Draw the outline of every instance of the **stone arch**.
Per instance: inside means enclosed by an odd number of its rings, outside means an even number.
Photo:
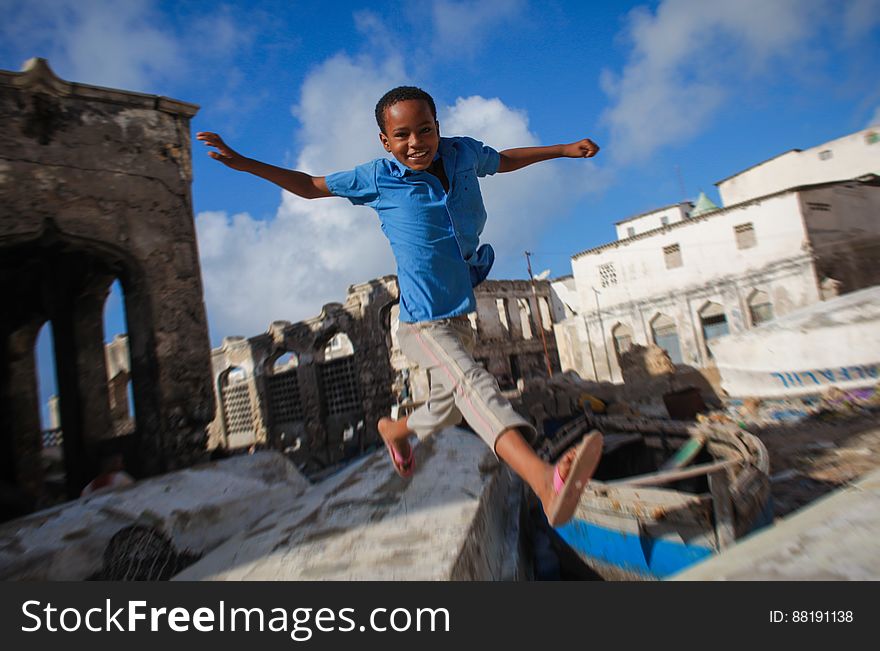
[[[205,428],[214,412],[209,345],[190,197],[191,172],[189,122],[198,107],[166,98],[72,84],[57,78],[43,59],[31,59],[22,73],[0,72],[0,111],[9,118],[0,135],[0,150],[10,153],[4,173],[16,183],[0,183],[0,348],[0,437],[15,456],[5,472],[19,486],[40,497],[39,421],[32,389],[34,372],[33,343],[41,324],[51,320],[55,337],[68,497],[75,497],[97,469],[93,456],[113,434],[108,401],[102,310],[108,287],[118,278],[124,293],[136,428],[130,440],[137,465],[130,469],[135,476],[153,475],[201,460],[206,442]],[[138,141],[137,153],[127,145]]]
[[[46,497],[48,490],[38,469],[42,446],[35,356],[36,336],[46,323],[51,323],[65,481],[64,495],[73,499],[96,472],[102,441],[114,436],[104,330],[104,307],[111,285],[118,280],[123,289],[126,313],[144,311],[144,297],[136,289],[144,284],[144,271],[130,255],[109,243],[61,232],[54,220],[48,219],[30,236],[5,238],[0,247],[0,298],[6,306],[0,319],[0,341],[5,340],[3,364],[8,366],[0,381],[0,395],[6,407],[0,419],[0,429],[19,440],[9,445],[15,449],[4,473],[4,481],[23,486],[34,497]],[[135,429],[122,447],[138,451],[149,441],[157,399],[155,369],[152,356],[138,358],[130,369],[135,405]],[[127,316],[130,339],[142,347],[155,340],[152,323],[135,323]],[[144,472],[144,463],[130,469],[137,474]],[[141,455],[128,453],[136,463]]]

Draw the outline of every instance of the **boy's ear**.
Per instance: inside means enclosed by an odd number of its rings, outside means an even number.
[[[379,136],[380,141],[387,152],[391,152],[391,147],[386,135],[380,131]]]

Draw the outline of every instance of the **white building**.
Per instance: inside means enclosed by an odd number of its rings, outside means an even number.
[[[555,282],[553,288],[567,296],[568,318],[555,326],[561,366],[590,379],[622,381],[619,356],[633,344],[658,343],[676,363],[705,369],[714,366],[707,340],[746,329],[840,292],[847,292],[880,283],[880,139],[877,130],[867,130],[803,152],[790,152],[718,183],[724,197],[745,197],[717,209],[703,196],[696,207],[684,202],[617,222],[618,240],[580,253],[572,258],[572,277]],[[810,156],[831,150],[829,177],[820,182]],[[840,174],[853,174],[848,180],[837,179]]]
[[[804,150],[793,149],[722,180],[716,183],[723,205],[729,206],[790,188],[806,185],[854,179],[871,174],[880,176],[880,129],[880,125]]]

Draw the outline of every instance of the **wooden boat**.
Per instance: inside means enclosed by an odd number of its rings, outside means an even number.
[[[733,425],[638,418],[586,415],[564,426],[542,450],[543,456],[551,460],[592,429],[599,429],[605,437],[603,456],[594,477],[583,494],[572,522],[556,529],[557,533],[591,568],[606,579],[655,580],[666,578],[724,549],[751,532],[772,522],[767,450],[758,438]]]

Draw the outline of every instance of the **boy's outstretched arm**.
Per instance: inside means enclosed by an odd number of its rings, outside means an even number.
[[[302,172],[281,168],[242,156],[228,146],[218,134],[210,132],[197,132],[196,138],[217,151],[209,151],[209,156],[221,162],[232,169],[248,172],[276,184],[282,188],[304,198],[310,199],[335,196],[329,190],[323,176],[315,177]]]
[[[510,172],[541,161],[564,157],[573,158],[589,158],[595,156],[600,148],[591,139],[583,139],[573,143],[558,145],[535,147],[514,148],[501,151],[498,172]]]

